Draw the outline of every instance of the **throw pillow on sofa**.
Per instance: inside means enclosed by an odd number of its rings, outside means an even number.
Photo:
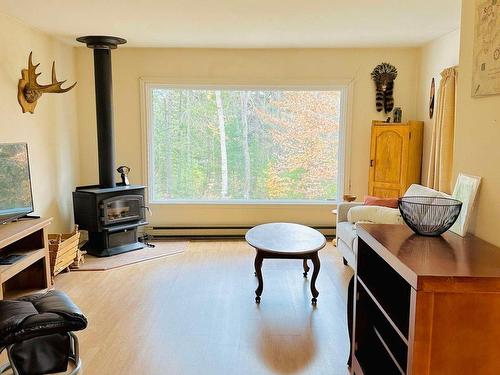
[[[374,196],[369,196],[369,195],[364,197],[364,205],[369,206],[381,206],[391,208],[398,208],[398,198],[382,198]]]

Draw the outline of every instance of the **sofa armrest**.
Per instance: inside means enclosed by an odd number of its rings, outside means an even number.
[[[361,202],[340,202],[342,203],[338,203],[337,208],[337,220],[336,218],[337,223],[340,222],[344,222],[348,221],[347,218],[347,214],[349,210],[353,207],[359,206],[364,204]]]

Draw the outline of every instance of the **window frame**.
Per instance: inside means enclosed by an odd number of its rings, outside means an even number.
[[[330,205],[340,202],[345,191],[350,191],[351,185],[350,172],[351,152],[351,134],[353,87],[353,79],[339,79],[331,80],[327,83],[301,82],[295,82],[288,84],[275,83],[265,84],[231,83],[216,83],[216,79],[207,80],[203,79],[145,78],[140,78],[141,134],[142,178],[145,185],[150,186],[152,182],[152,130],[151,121],[152,117],[151,94],[152,90],[157,88],[215,90],[267,90],[328,91],[337,90],[341,92],[341,106],[339,122],[338,177],[337,176],[338,189],[336,199],[318,200],[287,200],[283,199],[271,200],[234,199],[219,200],[171,199],[167,201],[152,200],[152,189],[148,189],[146,196],[146,203],[153,205],[225,205],[230,206],[235,205],[274,206],[295,205],[299,206]]]

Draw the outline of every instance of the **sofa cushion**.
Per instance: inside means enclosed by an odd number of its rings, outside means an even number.
[[[438,197],[451,197],[447,194],[418,184],[412,184],[407,190],[404,195],[405,196],[417,196]]]
[[[379,206],[358,206],[350,209],[348,213],[348,221],[352,223],[362,222],[366,222],[384,224],[403,224],[404,222],[400,214],[399,209],[397,209]]]

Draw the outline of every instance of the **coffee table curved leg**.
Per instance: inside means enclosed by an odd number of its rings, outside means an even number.
[[[304,271],[303,275],[306,279],[308,273],[310,269],[307,263],[307,259],[303,259],[303,267]]]
[[[263,291],[263,285],[262,268],[263,258],[261,254],[260,254],[258,250],[257,252],[254,263],[255,271],[259,283],[257,288],[255,291],[256,296],[255,299],[256,303],[260,303],[262,291]]]
[[[319,292],[316,288],[316,280],[318,276],[320,269],[320,262],[318,254],[318,252],[316,252],[312,255],[311,259],[314,267],[311,282],[311,292],[313,297],[312,300],[312,304],[316,304],[317,302],[317,297],[319,296]]]

